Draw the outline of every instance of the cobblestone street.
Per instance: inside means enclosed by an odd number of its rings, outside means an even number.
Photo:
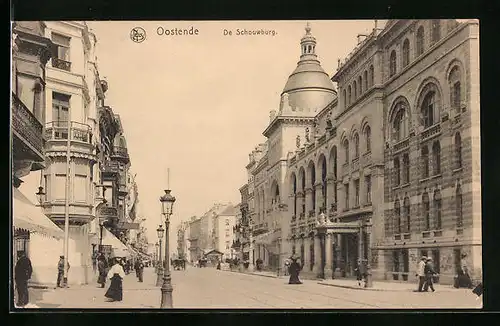
[[[303,285],[288,285],[286,278],[279,278],[217,270],[213,268],[197,268],[189,267],[184,271],[173,271],[172,276],[174,308],[230,308],[303,309],[369,309],[384,308],[388,309],[447,308],[480,308],[482,303],[470,290],[452,289],[447,286],[436,285],[436,293],[416,293],[409,291],[393,290],[381,291],[364,291],[323,285],[313,280],[304,280]],[[124,281],[124,300],[120,302],[106,302],[104,295],[106,289],[99,289],[95,284],[66,289],[48,290],[30,289],[32,303],[41,308],[112,308],[116,309],[129,308],[158,308],[160,303],[160,289],[154,286],[156,278],[153,268],[146,268],[144,283],[139,283],[134,274],[127,275]]]

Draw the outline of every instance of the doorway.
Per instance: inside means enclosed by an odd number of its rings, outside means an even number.
[[[359,240],[357,234],[342,234],[341,248],[342,262],[343,262],[345,275],[347,277],[355,277],[355,270],[358,258],[358,250]]]

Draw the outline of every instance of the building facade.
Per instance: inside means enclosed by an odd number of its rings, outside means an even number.
[[[255,207],[252,211],[256,256],[268,263],[273,239],[259,240],[259,233],[278,228],[275,221],[280,221],[281,257],[296,253],[303,261],[305,277],[353,277],[357,261],[367,263],[374,279],[413,281],[418,258],[422,255],[433,256],[442,283],[452,283],[461,253],[466,253],[475,278],[481,278],[481,237],[480,186],[478,21],[432,20],[395,20],[388,22],[384,28],[375,27],[369,35],[358,35],[358,45],[341,64],[330,80],[321,68],[315,52],[316,42],[308,25],[301,41],[301,58],[283,91],[278,113],[271,112],[271,121],[264,134],[269,140],[252,152],[247,170],[253,177]],[[338,95],[333,85],[332,81],[337,84]]]
[[[202,258],[203,254],[203,250],[200,246],[201,228],[201,219],[195,216],[192,216],[189,222],[189,234],[188,238],[189,244],[190,262],[195,262]]]
[[[221,212],[215,216],[214,220],[215,238],[215,245],[213,249],[223,253],[223,259],[231,259],[235,258],[235,251],[233,247],[234,240],[236,240],[234,230],[234,226],[236,225],[236,221],[237,215],[239,211],[239,205],[234,206],[230,205],[225,209]]]
[[[178,225],[177,230],[177,256],[179,257],[183,257],[190,261],[189,248],[188,236],[189,234],[189,222],[187,221],[182,221],[180,225]]]

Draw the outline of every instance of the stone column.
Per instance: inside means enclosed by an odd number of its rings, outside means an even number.
[[[316,194],[315,216],[319,215],[321,207],[322,207],[323,201],[322,186],[321,182],[319,182],[315,184]]]
[[[305,204],[306,202],[305,209],[305,214],[306,220],[309,216],[309,212],[312,208],[312,188],[306,188],[305,191],[306,191],[305,198]]]
[[[304,246],[304,257],[302,257],[303,261],[302,260],[303,267],[303,271],[309,271],[310,257],[309,246],[310,240],[307,236],[303,238],[302,243]]]
[[[335,186],[335,181],[332,175],[327,178],[327,190],[326,207],[327,211],[328,212],[324,213],[328,215],[329,212],[332,204],[335,203],[334,193],[336,185]]]
[[[333,246],[332,242],[333,234],[329,233],[325,233],[325,264],[324,275],[325,279],[332,279],[333,277],[333,269],[332,271],[333,260],[332,262],[333,257],[332,246]]]
[[[319,277],[322,272],[322,245],[320,237],[323,235],[316,233],[313,238],[314,244],[314,261],[313,272],[316,277]]]

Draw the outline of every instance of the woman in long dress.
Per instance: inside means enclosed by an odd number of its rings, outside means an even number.
[[[302,284],[302,283],[299,278],[299,274],[301,269],[301,266],[299,262],[297,262],[298,258],[297,256],[294,256],[290,257],[291,262],[292,261],[289,267],[290,278],[289,279],[289,284]]]
[[[98,272],[99,274],[97,282],[99,283],[101,288],[103,288],[105,287],[106,279],[106,268],[107,268],[105,259],[103,255],[102,255],[98,257],[98,264],[97,262]]]
[[[105,295],[111,301],[122,301],[123,296],[122,281],[125,276],[125,273],[120,263],[120,259],[116,258],[114,264],[109,271],[107,276],[111,281],[110,287],[108,289]]]

